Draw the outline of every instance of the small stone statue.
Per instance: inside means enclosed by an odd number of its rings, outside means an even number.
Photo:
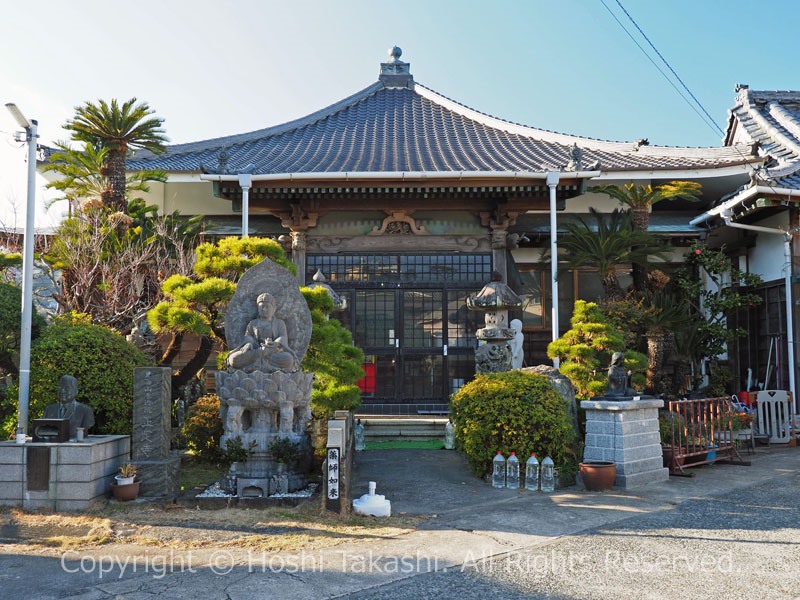
[[[638,395],[638,392],[628,387],[628,379],[631,372],[624,370],[624,353],[620,352],[615,352],[612,356],[611,364],[608,370],[608,387],[605,396],[608,397],[631,396]]]
[[[78,381],[74,376],[65,375],[60,378],[58,394],[59,403],[46,406],[44,413],[44,418],[63,419],[70,419],[70,439],[76,439],[78,427],[83,428],[86,435],[95,423],[93,411],[91,407],[76,400],[78,389]]]
[[[524,350],[523,348],[524,336],[522,332],[522,321],[518,319],[514,319],[510,322],[510,326],[515,332],[515,336],[509,342],[512,354],[512,369],[518,369],[522,368],[524,360]]]
[[[226,364],[230,367],[247,371],[259,370],[267,373],[277,371],[293,372],[299,370],[299,361],[293,350],[288,346],[288,335],[286,325],[284,321],[274,316],[277,308],[275,298],[267,291],[258,296],[257,301],[259,316],[248,323],[243,340],[238,347],[231,350],[226,360]]]

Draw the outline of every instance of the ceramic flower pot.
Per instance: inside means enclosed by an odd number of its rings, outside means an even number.
[[[113,496],[118,500],[123,501],[128,501],[136,499],[138,497],[140,482],[135,482],[125,485],[115,484],[111,486]]]
[[[595,461],[579,463],[579,470],[583,483],[587,491],[601,491],[611,489],[614,485],[616,474],[616,464],[611,461]]]
[[[670,469],[674,469],[684,464],[685,460],[683,456],[678,457],[675,455],[680,454],[679,450],[671,446],[662,446],[663,466]]]

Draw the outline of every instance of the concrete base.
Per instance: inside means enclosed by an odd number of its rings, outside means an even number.
[[[658,409],[663,407],[663,401],[656,399],[634,401],[583,401],[580,406],[586,410],[586,435],[584,453],[584,461],[613,461],[618,465],[615,485],[626,489],[668,479],[670,473],[663,465],[658,424]]]
[[[107,498],[120,464],[128,463],[130,454],[130,437],[119,435],[91,435],[83,442],[17,444],[13,442],[0,442],[0,505],[21,506],[27,509],[47,508],[53,510],[83,510],[95,501]]]

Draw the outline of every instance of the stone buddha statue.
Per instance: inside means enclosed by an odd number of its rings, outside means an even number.
[[[608,385],[605,397],[625,397],[640,394],[636,391],[628,387],[628,381],[630,374],[624,367],[624,353],[620,352],[615,352],[612,356],[611,364],[608,369]]]
[[[70,439],[75,439],[77,434],[77,428],[83,428],[86,435],[95,423],[94,414],[91,407],[76,400],[78,392],[78,381],[74,376],[64,375],[59,379],[58,404],[52,404],[46,407],[44,413],[44,418],[63,419],[69,419],[70,425]]]
[[[270,293],[266,292],[258,295],[257,302],[259,316],[248,323],[242,343],[237,347],[231,350],[226,360],[226,364],[232,368],[247,371],[259,370],[265,372],[283,371],[292,372],[299,369],[299,361],[296,355],[289,345],[288,334],[285,322],[279,318],[275,317],[276,307],[276,300]]]

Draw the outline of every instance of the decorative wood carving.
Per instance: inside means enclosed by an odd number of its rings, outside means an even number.
[[[409,215],[404,211],[392,211],[390,215],[384,219],[381,227],[374,226],[372,231],[367,234],[371,236],[388,235],[430,235],[424,225],[420,225]]]
[[[470,252],[491,251],[490,236],[439,236],[427,235],[424,240],[412,235],[390,235],[381,237],[358,236],[354,237],[337,237],[333,236],[317,237],[308,237],[307,252],[336,253],[354,251],[411,251],[442,252],[447,251]]]

